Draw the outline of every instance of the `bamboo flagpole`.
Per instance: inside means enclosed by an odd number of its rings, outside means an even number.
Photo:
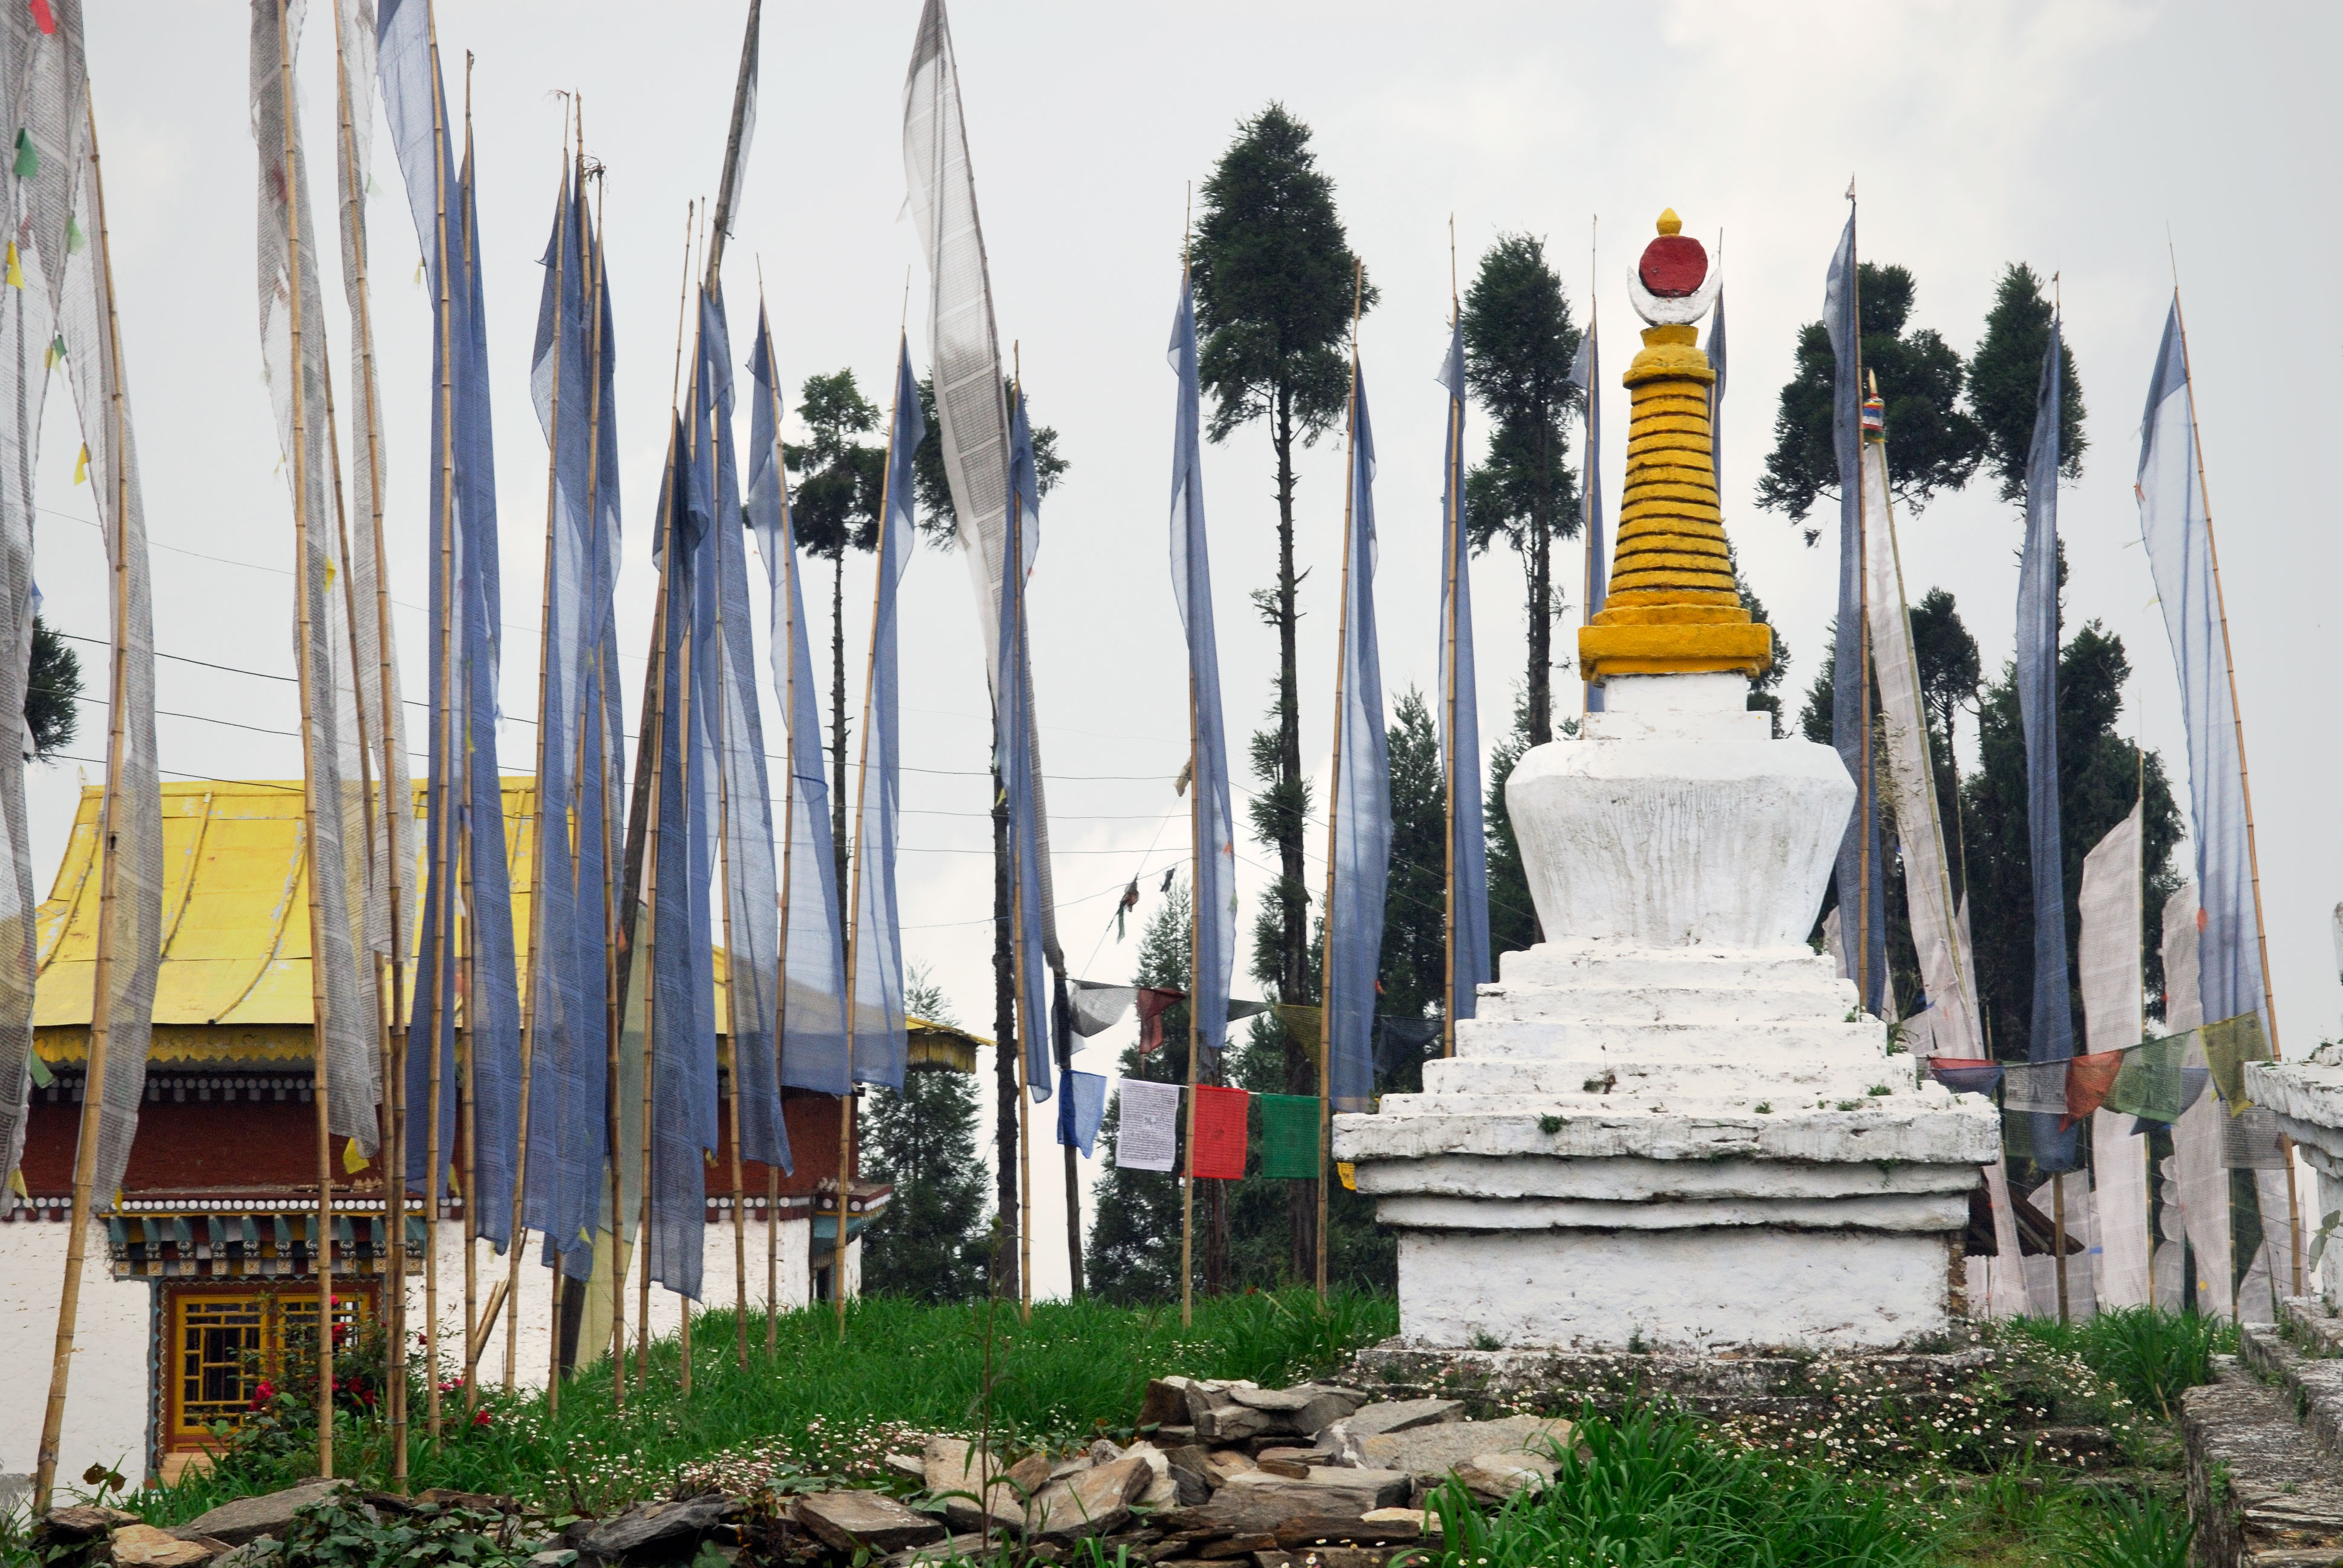
[[[375,572],[380,710],[377,719],[382,797],[388,952],[377,965],[377,994],[386,998],[383,1159],[387,1225],[385,1302],[388,1342],[402,1348],[406,1342],[407,1191],[405,1177],[406,942],[403,866],[392,814],[412,812],[408,761],[394,743],[397,725],[380,468],[381,425],[371,326],[367,258],[362,207],[365,182],[357,159],[342,7],[335,5],[338,141],[347,216],[341,236],[353,279],[352,348],[368,461],[367,513]],[[396,1377],[386,1391],[394,1491],[403,1490],[407,1470],[407,1380]]]
[[[550,344],[551,362],[547,436],[548,449],[542,595],[541,598],[534,807],[531,824],[531,878],[541,889],[548,873],[549,816],[545,798],[548,677],[552,650],[552,599],[555,576],[564,327],[558,317],[566,306],[568,235],[572,221],[571,149],[564,145],[558,194],[560,214],[554,249],[553,297],[556,315]],[[532,1083],[540,1012],[546,900],[531,897],[528,976],[521,1020],[517,1148],[508,1249],[508,1302],[502,1384],[507,1395],[514,1389]],[[568,836],[566,813],[561,834],[565,849]],[[551,1332],[558,1343],[559,1327],[557,1314]],[[553,1271],[558,1279],[561,1268],[557,1257]],[[565,144],[569,125],[564,116]]]
[[[1336,646],[1337,668],[1333,709],[1332,765],[1327,800],[1328,848],[1322,941],[1318,1110],[1317,1194],[1314,1284],[1322,1302],[1327,1292],[1328,1186],[1331,1124],[1331,1063],[1334,1021],[1332,993],[1336,937],[1334,912],[1338,823],[1341,802],[1349,608],[1354,494],[1359,357],[1358,327],[1363,288],[1363,263],[1354,259],[1354,305],[1352,327],[1352,380],[1346,424],[1346,464],[1342,559]]]
[[[798,757],[796,753],[795,697],[797,674],[795,616],[799,604],[794,538],[787,504],[785,454],[781,438],[783,409],[776,378],[766,383],[775,444],[772,455],[777,484],[781,487],[783,528],[779,574],[786,613],[793,618],[784,633],[789,638],[782,699],[784,720],[784,785],[781,813],[779,925],[774,1040],[777,1090],[781,1081],[780,1068],[787,1016],[788,957],[791,908],[791,858],[793,850]],[[779,1171],[768,1165],[765,1221],[767,1248],[766,1356],[777,1353],[778,1235]],[[759,266],[759,322],[767,320]]]
[[[2193,372],[2189,364],[2186,329],[2176,277],[2173,307],[2179,327],[2184,377],[2187,390],[2192,447],[2196,459],[2200,496],[2204,498],[2207,559],[2221,629],[2224,664],[2231,699],[2246,826],[2249,872],[2272,1058],[2279,1059],[2280,1050],[2258,864],[2258,841],[2230,633],[2194,398]],[[2293,1294],[2304,1294],[2305,1260],[2294,1145],[2285,1139]]]
[[[326,1034],[329,1014],[326,970],[327,941],[320,879],[328,872],[315,854],[321,809],[308,739],[321,681],[331,678],[316,668],[311,596],[311,529],[317,521],[309,517],[307,430],[304,351],[302,236],[297,177],[297,113],[287,5],[278,0],[277,11],[282,126],[281,155],[287,260],[292,491],[294,502],[298,689],[305,740],[302,799],[307,900],[311,950],[312,1059],[317,1181],[317,1218],[309,1241],[317,1279],[317,1462],[322,1478],[334,1474],[333,1423],[332,1162],[329,1074]]]
[[[1029,848],[1015,832],[1011,836],[1010,887],[1012,976],[1019,1024],[1016,1058],[1020,1213],[1020,1322],[1030,1323],[1031,1313],[1031,1095],[1026,1058],[1037,1027],[1046,1033],[1048,1022],[1025,1016],[1029,994],[1027,987],[1028,955],[1024,940],[1022,860]],[[1003,550],[1003,569],[1011,579],[1011,622],[999,629],[1003,645],[1018,648],[1011,679],[1025,681],[1025,662],[1022,653],[1025,606],[1019,497],[1012,475],[1007,492],[1012,518]],[[1011,392],[1011,418],[1021,392],[1021,341],[1012,341],[1013,372]],[[1030,733],[1007,739],[1004,744],[1023,747],[1031,757]],[[1017,711],[1031,714],[1022,702]]]
[[[866,664],[864,719],[859,753],[850,897],[846,911],[847,956],[844,1019],[845,1091],[841,1103],[832,1288],[839,1335],[842,1342],[846,1331],[849,1195],[853,1148],[855,1093],[853,1070],[860,926],[859,900],[869,857],[862,826],[868,797],[870,739],[875,700],[876,659],[883,627],[879,612],[880,602],[890,588],[884,571],[892,501],[893,441],[900,415],[901,375],[898,374],[889,417],[889,464],[882,489],[875,558],[881,565],[874,588],[874,612],[870,655]],[[908,353],[907,336],[899,331],[899,367]]]
[[[126,415],[123,404],[118,320],[115,312],[109,241],[93,106],[88,111],[91,173],[100,269],[105,282],[111,385],[103,444],[111,447],[109,467],[116,491],[110,552],[112,577],[107,762],[96,845],[100,879],[99,929],[94,964],[92,1020],[76,1140],[68,1236],[47,1398],[36,1461],[32,1512],[35,1516],[47,1513],[53,1495],[77,1329],[79,1298],[93,1201],[111,1020],[112,975],[119,875],[114,829],[126,739],[130,581],[126,546],[128,498]]]
[[[466,809],[459,815],[458,878],[463,994],[458,1026],[459,1145],[461,1154],[465,1331],[462,1382],[468,1415],[478,1411],[478,1365],[489,1324],[478,1301],[478,1244],[482,1214],[478,1188],[478,1095],[477,1070],[481,998],[477,971],[479,911],[476,886],[476,861],[483,848],[469,804],[476,783],[473,775],[473,733],[478,717],[469,710],[468,681],[463,748]],[[465,157],[460,180],[464,207],[464,265],[468,278],[480,265],[471,245],[477,230],[477,204],[473,173],[472,52],[466,51]],[[486,852],[502,854],[505,849],[500,823]],[[499,1298],[492,1297],[490,1312]]]
[[[437,709],[439,769],[429,807],[435,837],[433,890],[438,900],[434,920],[436,942],[427,1048],[429,1057],[425,1166],[427,1427],[435,1447],[442,1438],[438,1298],[439,1225],[443,1216],[447,1163],[441,1137],[446,1077],[442,1040],[448,1028],[454,953],[453,833],[457,813],[449,787],[458,770],[454,724],[455,506],[454,502],[452,300],[448,272],[446,104],[436,32],[436,9],[427,8],[433,99],[435,216],[438,293],[437,307],[440,337],[439,569],[439,689],[433,694]]]

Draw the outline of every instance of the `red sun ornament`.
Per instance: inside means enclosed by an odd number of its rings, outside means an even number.
[[[1646,246],[1638,265],[1639,280],[1654,296],[1663,298],[1686,298],[1699,289],[1707,274],[1709,262],[1703,246],[1690,236],[1675,233],[1660,235]]]

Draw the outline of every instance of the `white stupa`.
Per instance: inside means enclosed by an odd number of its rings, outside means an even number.
[[[1927,1081],[1808,940],[1856,792],[1830,748],[1771,735],[1769,715],[1747,708],[1750,678],[1771,661],[1770,628],[1753,623],[1735,588],[1717,503],[1709,423],[1710,371],[1694,327],[1715,296],[1705,255],[1669,212],[1631,279],[1645,344],[1624,378],[1634,397],[1614,567],[1604,609],[1580,635],[1581,668],[1607,699],[1574,738],[1532,749],[1513,772],[1506,797],[1546,941],[1502,959],[1500,982],[1480,988],[1477,1017],[1458,1023],[1454,1057],[1426,1063],[1422,1094],[1384,1097],[1376,1113],[1337,1117],[1334,1150],[1398,1234],[1402,1337],[1424,1345],[1887,1348],[1945,1329],[1955,1302],[1970,1192],[1999,1146],[1996,1112]]]

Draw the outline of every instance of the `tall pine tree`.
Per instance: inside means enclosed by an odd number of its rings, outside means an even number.
[[[1274,457],[1278,568],[1274,585],[1254,592],[1254,604],[1279,638],[1279,664],[1268,729],[1252,739],[1252,766],[1263,788],[1251,807],[1254,834],[1278,858],[1277,878],[1265,898],[1263,920],[1273,961],[1258,973],[1280,1000],[1306,1005],[1318,998],[1317,974],[1312,963],[1303,833],[1310,803],[1302,759],[1296,646],[1300,577],[1294,546],[1295,452],[1343,425],[1349,388],[1347,346],[1355,315],[1374,304],[1335,207],[1332,180],[1319,168],[1309,129],[1278,103],[1246,120],[1204,184],[1190,259],[1200,329],[1199,374],[1213,402],[1208,434],[1219,443],[1254,420],[1265,421]],[[1315,1205],[1308,1192],[1296,1190],[1288,1210],[1290,1253],[1296,1273],[1315,1266]],[[1291,1093],[1315,1092],[1315,1072],[1300,1041],[1283,1040],[1283,1086]]]
[[[1553,738],[1553,628],[1564,599],[1553,584],[1553,542],[1578,536],[1582,520],[1567,458],[1567,417],[1576,397],[1568,375],[1580,341],[1560,279],[1544,257],[1542,240],[1516,233],[1501,236],[1484,255],[1462,306],[1470,388],[1492,420],[1487,460],[1471,469],[1467,481],[1467,518],[1474,548],[1482,552],[1502,536],[1520,556],[1526,580],[1528,743],[1542,744]]]

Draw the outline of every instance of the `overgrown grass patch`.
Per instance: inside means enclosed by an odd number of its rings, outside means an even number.
[[[1192,1326],[1182,1328],[1176,1307],[1129,1310],[1091,1302],[1037,1303],[1028,1325],[1012,1304],[935,1307],[884,1297],[852,1302],[843,1341],[829,1307],[780,1315],[776,1355],[765,1356],[763,1314],[751,1313],[749,1366],[736,1364],[733,1313],[716,1310],[695,1317],[692,1396],[683,1397],[679,1344],[671,1338],[653,1342],[649,1378],[638,1383],[630,1353],[625,1409],[616,1409],[608,1361],[595,1362],[564,1387],[558,1414],[548,1414],[543,1395],[483,1395],[478,1418],[467,1413],[460,1392],[447,1395],[441,1443],[427,1441],[421,1389],[411,1397],[410,1485],[521,1498],[555,1513],[601,1513],[671,1490],[689,1466],[697,1480],[745,1490],[819,1476],[880,1480],[882,1456],[910,1432],[990,1432],[1021,1444],[1075,1438],[1131,1422],[1149,1379],[1171,1373],[1291,1382],[1335,1367],[1355,1350],[1397,1332],[1396,1305],[1390,1298],[1339,1292],[1322,1306],[1307,1290],[1199,1300]],[[156,1523],[182,1523],[228,1497],[274,1490],[312,1473],[301,1442],[248,1443],[216,1466],[136,1501]],[[365,1485],[386,1486],[391,1467],[387,1431],[372,1420],[337,1423],[337,1470]]]

